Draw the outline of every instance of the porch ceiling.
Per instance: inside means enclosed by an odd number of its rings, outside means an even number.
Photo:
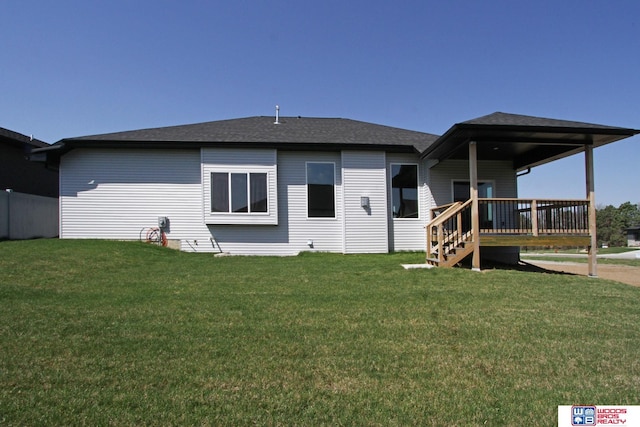
[[[501,113],[496,113],[480,118],[456,124],[422,153],[424,158],[441,160],[450,159],[468,159],[468,142],[476,141],[478,160],[511,160],[514,168],[519,171],[578,153],[584,150],[584,146],[590,144],[597,147],[638,134],[640,130],[599,125]]]

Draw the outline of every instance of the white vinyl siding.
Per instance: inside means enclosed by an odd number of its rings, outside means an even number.
[[[288,219],[289,241],[291,247],[299,251],[312,251],[343,252],[343,232],[342,228],[343,208],[343,188],[340,153],[306,152],[281,152],[279,157],[281,172],[278,178],[287,183],[286,189],[288,208]],[[335,164],[335,218],[309,218],[307,210],[307,198],[306,167],[307,163],[330,163]],[[313,248],[307,245],[308,240],[313,242]]]
[[[429,170],[431,179],[430,185],[436,206],[447,204],[453,202],[453,181],[469,181],[469,164],[467,160],[444,160]],[[494,186],[494,197],[503,198],[508,198],[517,197],[517,183],[515,171],[510,161],[478,161],[478,180],[482,182],[491,182]]]
[[[256,225],[249,227],[240,227],[236,225],[210,224],[208,228],[216,243],[216,250],[236,254],[273,255],[292,255],[302,251],[343,252],[342,218],[342,186],[340,170],[340,153],[304,152],[278,151],[277,183],[278,207],[279,217],[277,226],[268,226]],[[336,218],[308,218],[306,198],[306,162],[327,162],[336,164]],[[310,239],[313,243],[313,248],[306,244]],[[202,250],[200,246],[194,250]]]
[[[76,149],[62,157],[60,171],[60,238],[95,238],[137,240],[145,235],[145,229],[157,226],[159,216],[169,217],[168,239],[180,239],[202,232],[200,167],[200,150],[148,150]]]
[[[345,237],[344,248],[344,253],[385,253],[389,250],[387,222],[388,213],[385,156],[385,152],[342,151],[342,160],[344,195],[344,233]],[[368,197],[370,206],[364,208],[361,204],[361,197]]]
[[[342,216],[342,189],[339,153],[285,152],[278,156],[279,165],[270,165],[277,175],[272,182],[277,183],[270,200],[278,204],[269,211],[280,216],[278,225],[255,225],[245,226],[204,223],[203,206],[210,206],[209,192],[201,183],[205,167],[200,160],[213,153],[201,154],[201,150],[169,150],[155,149],[139,150],[77,149],[63,156],[61,163],[60,229],[62,238],[94,238],[136,240],[144,237],[148,228],[157,226],[157,218],[164,215],[169,218],[168,239],[181,241],[181,250],[201,252],[225,252],[233,254],[264,255],[292,255],[305,250],[339,252],[343,251]],[[336,164],[336,218],[307,218],[305,165],[307,161],[331,162]],[[254,166],[265,158],[262,154],[245,149],[235,160],[239,166],[246,160]],[[226,167],[233,166],[233,161],[227,157]],[[306,244],[311,239],[314,243],[312,248]]]
[[[169,226],[166,231],[168,240],[181,242],[181,250],[203,252],[227,252],[233,254],[271,255],[291,255],[303,251],[343,252],[348,253],[387,252],[390,248],[396,250],[424,250],[424,214],[428,209],[431,196],[425,182],[425,170],[417,160],[417,156],[356,151],[334,152],[305,152],[241,149],[76,149],[64,155],[61,161],[60,230],[62,238],[95,238],[137,240],[145,235],[145,230],[157,226],[158,216],[169,217]],[[215,223],[210,216],[211,190],[206,182],[214,171],[230,173],[268,173],[268,213],[257,213],[244,218],[248,223],[223,224]],[[419,186],[420,218],[391,222],[387,165],[391,163],[419,163]],[[335,218],[308,218],[307,213],[306,165],[310,162],[335,164]],[[369,207],[361,207],[361,197],[369,197]],[[261,216],[267,219],[262,223],[255,223]]]
[[[388,214],[389,231],[389,247],[391,251],[424,251],[426,247],[426,238],[425,223],[429,220],[431,195],[427,183],[427,175],[428,171],[425,167],[424,162],[420,162],[417,155],[405,154],[387,154],[389,215]],[[419,218],[393,218],[391,172],[391,164],[395,165],[406,164],[414,164],[418,165],[418,206]]]
[[[202,165],[203,199],[202,210],[205,224],[278,225],[277,180],[277,151],[271,149],[263,150],[234,149],[202,148]],[[267,212],[251,212],[250,208],[243,212],[234,212],[238,198],[242,195],[246,199],[250,191],[247,187],[251,181],[250,174],[266,174],[267,190]],[[213,211],[212,206],[212,178],[221,174],[228,174],[228,185],[227,194],[229,206],[225,211]],[[244,190],[247,194],[240,194],[239,187],[233,183],[240,180],[244,176]]]

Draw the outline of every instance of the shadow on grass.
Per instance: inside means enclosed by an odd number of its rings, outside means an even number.
[[[492,270],[500,270],[515,271],[535,273],[540,273],[557,275],[576,276],[583,276],[579,274],[543,268],[533,264],[521,260],[516,264],[509,264],[491,260],[482,260],[481,265],[481,271]],[[471,263],[469,260],[465,260],[461,264],[457,265],[461,268],[467,268],[471,269]]]

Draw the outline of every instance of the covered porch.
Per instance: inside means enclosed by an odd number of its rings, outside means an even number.
[[[597,276],[596,243],[596,222],[593,148],[636,135],[640,130],[501,113],[495,113],[490,115],[455,125],[423,153],[423,158],[429,160],[435,165],[447,159],[469,160],[469,198],[437,206],[431,210],[431,220],[427,226],[427,263],[437,266],[453,266],[471,255],[473,270],[481,269],[481,247],[553,246],[584,246],[588,251],[588,276]],[[584,153],[585,177],[585,198],[577,200],[562,200],[542,198],[531,199],[479,197],[478,162],[486,160],[511,161],[514,174],[529,172],[531,168],[579,153]]]

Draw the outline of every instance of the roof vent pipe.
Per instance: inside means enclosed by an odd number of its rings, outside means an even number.
[[[279,105],[276,105],[275,108],[276,112],[275,113],[275,120],[274,124],[280,124],[279,119]]]

